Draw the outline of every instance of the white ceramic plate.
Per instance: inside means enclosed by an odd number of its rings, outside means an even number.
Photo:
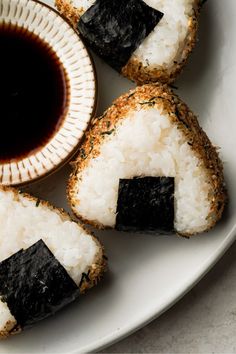
[[[225,163],[225,174],[230,197],[230,204],[221,223],[211,232],[188,240],[175,237],[163,237],[141,236],[106,232],[100,234],[110,260],[110,269],[103,282],[78,301],[63,310],[52,318],[42,322],[20,335],[0,343],[0,353],[70,353],[91,352],[99,349],[127,335],[159,315],[178,300],[185,293],[207,272],[231,244],[235,238],[236,206],[236,157],[236,117],[234,83],[236,79],[236,23],[235,19],[236,7],[236,0],[208,0],[202,14],[200,40],[193,56],[181,79],[177,84],[179,93],[199,115],[200,122],[214,142],[221,147],[221,155]],[[132,86],[129,82],[119,76],[99,60],[96,60],[99,86],[99,113],[113,101],[111,100]],[[53,202],[59,206],[66,207],[65,190],[66,181],[70,170],[68,166],[44,181],[39,182],[30,188],[32,192]],[[46,2],[52,5],[52,1]]]

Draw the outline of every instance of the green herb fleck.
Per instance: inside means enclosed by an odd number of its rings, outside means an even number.
[[[178,90],[178,87],[172,84],[169,86],[173,89]]]
[[[149,105],[147,106],[152,107],[156,104],[155,103],[154,101],[144,101],[139,103],[141,104],[139,105]]]
[[[80,151],[80,156],[82,159],[86,159],[87,157],[87,156],[84,149],[82,148]]]
[[[136,92],[134,92],[130,93],[127,97],[127,99],[131,98],[135,93]]]
[[[110,135],[116,130],[114,129],[109,130],[111,131],[106,131],[101,133],[101,135]]]
[[[83,271],[82,275],[79,285],[80,288],[85,279],[88,283],[90,281],[89,274],[90,274],[90,270],[89,269],[88,273],[84,273]]]
[[[40,199],[38,198],[36,202],[36,207],[38,207],[40,203]]]
[[[101,116],[96,119],[101,120],[106,116],[108,110],[106,110]]]
[[[89,276],[90,272],[90,270],[88,270],[87,275],[85,272],[85,277],[87,282],[91,281],[90,280]]]
[[[142,105],[147,105],[151,107],[152,107],[154,106],[156,102],[154,102],[158,99],[163,99],[163,97],[159,96],[154,96],[147,101],[139,102],[141,106]]]
[[[90,149],[89,153],[93,150],[94,146],[94,139],[93,136],[90,140]]]

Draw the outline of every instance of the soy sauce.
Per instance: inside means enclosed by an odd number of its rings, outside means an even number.
[[[66,72],[60,60],[51,47],[37,36],[25,29],[12,25],[0,24],[0,162],[5,162],[16,161],[30,155],[46,144],[59,129],[67,112],[69,97],[69,85]]]

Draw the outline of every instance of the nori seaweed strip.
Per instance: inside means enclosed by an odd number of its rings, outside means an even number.
[[[42,240],[41,240],[25,250],[21,250],[0,263],[0,292],[1,300],[6,302],[12,314],[15,318],[17,322],[22,328],[30,326],[34,323],[47,317],[54,313],[58,310],[78,297],[79,293],[79,289],[61,264],[57,260]]]
[[[150,33],[160,21],[164,14],[153,8],[148,6],[143,0],[120,0],[116,1],[108,0],[97,0],[81,17],[77,26],[82,37],[89,46],[113,68],[120,72],[122,68],[128,61],[136,49],[141,43]]]
[[[119,184],[118,199],[117,204],[116,229],[122,231],[128,231],[139,232],[143,231],[148,232],[165,233],[174,232],[174,177],[142,177],[144,178],[124,179],[120,179]]]

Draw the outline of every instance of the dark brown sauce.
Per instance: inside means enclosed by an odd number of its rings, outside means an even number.
[[[67,112],[69,97],[69,85],[66,73],[64,68],[58,57],[51,47],[37,36],[25,29],[16,26],[0,24],[0,68],[1,72],[0,81],[0,162],[7,162],[17,160],[30,155],[46,144],[59,129]]]

